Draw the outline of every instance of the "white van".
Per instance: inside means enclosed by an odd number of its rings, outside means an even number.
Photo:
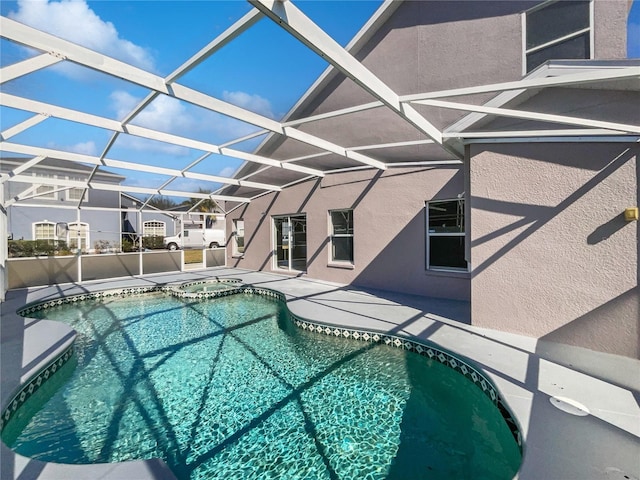
[[[176,250],[180,248],[211,248],[224,247],[226,242],[225,233],[222,229],[185,229],[177,235],[164,238],[164,246],[170,250]]]

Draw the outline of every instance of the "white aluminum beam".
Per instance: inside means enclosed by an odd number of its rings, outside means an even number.
[[[44,112],[48,115],[58,118],[81,123],[122,133],[126,133],[140,137],[212,153],[221,154],[240,159],[277,167],[281,167],[282,162],[257,155],[251,155],[251,161],[244,152],[227,148],[221,149],[216,145],[133,125],[122,126],[118,121],[102,117],[27,99],[4,93],[0,93],[0,105],[6,106],[32,112]],[[291,170],[319,176],[323,175],[321,170],[291,164],[286,167]]]
[[[640,126],[600,121],[560,115],[548,114],[534,112],[501,108],[483,106],[436,100],[420,100],[413,103],[443,108],[488,114],[529,120],[558,123],[586,127],[601,128],[609,130],[614,130],[629,133],[640,133]]]
[[[311,122],[327,119],[350,114],[380,107],[385,105],[380,101],[376,101],[369,103],[328,112],[295,120],[290,120],[282,124],[285,126],[295,126]]]
[[[346,149],[350,151],[355,151],[375,149],[381,149],[402,147],[409,146],[430,144],[434,144],[433,140],[427,139],[420,140],[399,142],[380,144],[351,147]]]
[[[226,147],[239,143],[252,139],[265,134],[269,133],[269,130],[265,130],[263,129],[236,139],[225,142],[219,145],[222,149],[222,147]]]
[[[628,143],[640,143],[640,135],[613,135],[599,136],[577,136],[569,138],[565,136],[556,137],[552,136],[528,137],[505,137],[483,138],[475,138],[463,139],[464,144],[485,144],[518,143]]]
[[[0,176],[0,183],[5,183],[9,178],[19,174],[23,172],[36,165],[46,158],[45,156],[37,156],[33,158],[18,166],[8,174],[4,174]]]
[[[0,133],[0,140],[6,140],[36,125],[49,118],[49,115],[43,114],[37,114],[11,127]]]
[[[214,53],[226,45],[261,19],[259,12],[252,10],[246,14],[227,29],[183,64],[171,74],[164,79],[168,83],[172,83],[180,77],[195,67],[208,58]]]
[[[631,78],[640,78],[640,67],[623,67],[614,69],[601,70],[558,76],[538,78],[529,78],[517,81],[507,82],[471,87],[453,89],[424,93],[400,96],[400,101],[405,102],[415,102],[418,100],[423,100],[468,95],[534,88],[538,88],[562,86]]]
[[[314,169],[277,160],[272,160],[268,163],[263,157],[259,157],[253,154],[226,148],[220,148],[222,155],[227,155],[246,160],[271,166],[308,174],[320,177],[324,177],[324,172]],[[258,162],[256,158],[260,158],[263,160]]]
[[[114,131],[123,132],[123,128],[120,122],[114,120],[61,107],[13,95],[6,93],[0,92],[0,105],[31,112],[87,125]]]
[[[131,82],[158,92],[166,94],[193,104],[280,134],[284,134],[284,127],[278,122],[258,114],[207,95],[176,83],[167,85],[164,79],[158,76],[88,49],[19,23],[5,17],[0,17],[0,31],[2,36],[18,43],[45,51],[53,51],[71,61],[87,67]],[[307,143],[315,147],[322,140],[309,134],[299,135]],[[357,161],[367,159],[373,162],[377,161],[364,156],[358,156]],[[288,134],[295,133],[295,129],[288,127]],[[335,145],[335,149],[341,148]]]
[[[4,16],[0,16],[0,36],[20,44],[46,52],[64,59],[137,84],[162,93],[169,93],[167,86],[161,77],[145,71],[141,69],[62,39],[10,19]]]
[[[295,129],[292,127],[284,127],[285,135],[293,139],[309,144],[336,154],[342,156],[352,159],[359,162],[382,170],[386,169],[385,163],[371,158],[356,152],[351,152],[344,148],[325,140],[320,139],[309,134]]]
[[[250,198],[198,193],[173,190],[159,189],[102,183],[98,182],[90,182],[87,186],[87,182],[66,179],[35,177],[27,175],[17,175],[9,179],[10,182],[28,183],[42,185],[62,186],[72,188],[88,188],[96,190],[101,190],[121,192],[128,192],[144,194],[157,194],[170,196],[218,200],[222,201],[245,202],[250,202]]]
[[[292,2],[275,0],[249,0],[250,3],[308,47],[328,61],[363,88],[398,114],[408,122],[431,138],[441,146],[443,142],[441,132],[420,114],[410,106],[401,104],[398,95],[376,76],[359,62],[349,53],[300,11]]]
[[[24,145],[6,142],[0,142],[0,150],[21,154],[34,155],[51,158],[56,158],[78,163],[86,163],[99,166],[102,165],[108,167],[178,177],[189,178],[239,186],[244,185],[267,190],[280,191],[281,187],[273,185],[253,182],[241,182],[236,179],[192,172],[186,172],[176,169],[148,165],[124,161],[102,158],[88,155],[38,147]]]
[[[38,70],[42,69],[57,63],[63,60],[63,58],[49,54],[40,54],[40,55],[21,61],[0,69],[0,84],[3,84],[9,81],[31,73]]]
[[[504,138],[517,137],[521,138],[532,137],[555,137],[592,136],[604,136],[611,135],[616,136],[625,135],[622,132],[613,130],[599,129],[550,129],[548,130],[495,131],[461,132],[442,133],[445,138],[461,138],[465,139],[478,138]]]

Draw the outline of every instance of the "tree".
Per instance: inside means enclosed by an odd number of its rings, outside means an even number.
[[[223,211],[216,201],[210,198],[205,199],[195,198],[190,198],[182,203],[183,205],[188,206],[191,211],[203,213],[222,213]],[[202,215],[200,217],[205,224],[206,228],[210,228],[213,221],[212,216]],[[200,186],[196,193],[210,195],[210,192]]]
[[[147,205],[156,208],[160,210],[171,210],[178,206],[178,203],[170,198],[159,195],[155,195],[148,201]]]

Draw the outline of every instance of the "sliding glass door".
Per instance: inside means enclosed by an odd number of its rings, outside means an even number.
[[[293,216],[273,217],[274,251],[274,268],[290,271],[305,271],[307,259],[306,228],[306,215],[297,215]]]

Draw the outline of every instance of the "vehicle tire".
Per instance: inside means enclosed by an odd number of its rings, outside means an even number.
[[[178,249],[178,245],[175,243],[171,243],[167,246],[168,250],[174,251]]]
[[[211,242],[209,246],[209,248],[218,248],[219,246],[218,242]]]

